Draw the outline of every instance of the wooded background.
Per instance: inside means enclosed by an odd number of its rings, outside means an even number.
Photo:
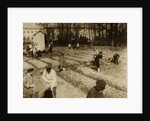
[[[46,46],[49,42],[54,41],[55,43],[56,44],[61,45],[65,45],[69,43],[74,44],[75,44],[78,42],[81,44],[99,45],[104,46],[111,46],[115,47],[122,46],[126,46],[127,44],[127,23],[37,23],[37,25],[42,26],[46,31],[45,37],[46,39]]]

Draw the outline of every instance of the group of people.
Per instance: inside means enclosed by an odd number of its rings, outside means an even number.
[[[28,97],[28,98],[37,98],[37,97],[41,97],[41,98],[55,98],[56,97],[56,87],[57,87],[57,75],[56,75],[56,71],[52,69],[52,65],[50,64],[47,66],[45,68],[41,77],[42,78],[42,83],[44,85],[45,88],[44,88],[44,90],[40,90],[37,87],[36,83],[38,80],[37,78],[35,78],[35,76],[33,75],[33,72],[34,72],[34,68],[30,68],[27,70],[27,74],[24,76],[24,79],[23,79],[23,92],[24,92],[24,97]],[[38,95],[39,94],[39,91],[41,95]],[[43,92],[40,92],[40,91],[43,91]]]
[[[27,70],[27,74],[24,77],[23,83],[23,87],[24,97],[29,98],[56,98],[57,81],[57,76],[56,71],[52,69],[52,65],[50,64],[47,66],[46,66],[43,72],[42,77],[42,83],[44,86],[45,87],[44,90],[39,90],[35,84],[38,80],[38,79],[34,77],[33,72],[34,72],[34,68],[30,68]],[[105,89],[106,83],[103,79],[98,79],[96,82],[96,86],[95,86],[89,90],[88,94],[87,94],[86,98],[101,98],[105,97],[103,95],[103,90]],[[41,95],[39,95],[39,91],[40,92]],[[42,94],[40,91],[43,91]]]
[[[42,84],[46,87],[40,96],[38,95],[40,91],[41,90],[38,90],[36,85],[35,84],[35,83],[38,79],[33,75],[34,69],[35,68],[30,68],[27,70],[27,74],[24,77],[23,83],[24,89],[24,91],[25,97],[29,97],[34,98],[38,97],[45,98],[56,98],[57,80],[57,75],[55,70],[53,69],[51,64],[47,65],[49,66],[46,66],[41,77],[42,79]],[[105,88],[106,84],[105,80],[101,79],[98,79],[96,82],[96,86],[90,89],[86,97],[89,98],[103,98],[103,91]],[[97,67],[97,71],[100,72],[100,61],[103,57],[103,56],[102,52],[98,52],[98,51],[95,47],[94,49],[93,64]],[[65,67],[66,61],[64,55],[64,53],[61,53],[59,60],[59,70],[61,71],[63,71],[67,68]],[[115,62],[113,63],[118,64],[119,54],[115,54],[113,57],[112,62]],[[32,52],[34,56],[35,52],[33,48],[30,44],[29,48],[29,52]],[[52,53],[52,50],[53,46],[51,42],[49,45],[49,52]],[[36,48],[36,45],[34,45],[34,48]],[[70,44],[69,47],[71,47]]]
[[[26,47],[27,57],[37,57],[41,56],[41,52],[38,48],[37,44],[32,42],[33,43],[28,44],[27,49]]]
[[[79,43],[76,43],[76,45],[71,45],[71,43],[68,44],[69,49],[73,48],[73,49],[77,48],[75,49],[79,49],[80,46]]]
[[[103,56],[102,52],[98,52],[98,51],[95,47],[94,50],[94,56],[93,57],[92,64],[96,66],[97,68],[97,72],[100,72],[100,63],[103,57]],[[120,55],[116,53],[117,54],[114,54],[110,61],[111,62],[112,62],[117,65],[119,64],[119,61]]]

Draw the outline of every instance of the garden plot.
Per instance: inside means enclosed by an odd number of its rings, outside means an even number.
[[[25,61],[32,60],[32,58],[30,57],[23,56],[23,60]]]
[[[67,50],[64,48],[60,49],[57,49],[56,53],[57,52],[62,53],[62,51],[65,55],[70,56],[74,58],[77,59],[75,60],[79,62],[80,60],[79,59],[81,58],[81,62],[82,60],[81,64],[83,61],[86,62],[91,61],[93,57],[94,53],[94,51],[92,50],[79,50],[81,49],[77,50]],[[114,54],[116,53],[120,54],[120,52],[116,51],[106,50],[102,50],[104,51],[98,49],[99,53],[101,51],[103,52],[103,59],[107,60],[108,58],[113,57]],[[75,58],[80,58],[78,59]]]
[[[86,55],[81,55],[77,53],[75,53],[68,51],[64,52],[63,49],[61,52],[55,52],[58,56],[58,53],[60,53],[59,54],[63,52],[64,53],[64,57],[67,59],[76,61],[81,63],[91,61],[92,59],[92,58]]]
[[[68,66],[75,65],[79,65],[80,63],[76,61],[71,60],[67,60],[66,58],[66,64],[67,62]],[[58,61],[59,61],[59,57],[55,56],[53,57],[51,58]]]
[[[91,79],[90,78],[83,75],[79,73],[75,72],[71,70],[68,70],[64,71],[60,73],[59,72],[59,76],[63,77],[62,78],[70,83],[72,83],[75,87],[79,88],[84,91],[87,92],[89,91],[87,90],[90,90],[95,84],[95,80]]]
[[[48,63],[52,64],[53,67],[59,66],[59,62],[55,60],[48,58],[41,58],[40,60],[46,63]]]
[[[121,77],[116,76],[116,77],[108,75],[111,73],[105,73],[105,74],[101,71],[102,72],[98,72],[90,68],[82,66],[79,66],[75,71],[80,73],[91,78],[96,79],[102,78],[103,79],[107,81],[107,84],[117,89],[119,89],[125,91],[127,90],[127,84],[125,79],[121,79],[123,78]]]
[[[76,87],[82,90],[87,93],[88,93],[89,90],[94,86],[95,86],[96,80],[90,78],[79,73],[75,72],[71,70],[67,70],[69,71],[64,71],[59,74],[61,77],[70,83],[71,83]],[[110,85],[107,85],[105,90],[104,93],[105,97],[108,98],[119,98],[126,97],[126,92],[119,90],[109,86]]]
[[[33,59],[34,60],[30,60],[26,61],[33,65],[37,68],[39,69],[44,67],[48,65],[47,64],[39,60]]]
[[[34,68],[35,67],[27,62],[24,62],[23,60],[23,70],[26,70],[30,68]]]
[[[57,98],[82,98],[86,97],[87,94],[90,89],[95,85],[97,78],[102,78],[106,80],[107,81],[107,85],[105,91],[104,89],[104,94],[106,98],[123,98],[127,97],[127,76],[126,67],[127,69],[126,62],[126,49],[119,51],[115,51],[107,50],[107,48],[102,48],[103,52],[104,55],[102,60],[101,61],[101,70],[99,73],[96,71],[90,68],[91,67],[90,65],[87,67],[80,64],[84,64],[84,62],[87,62],[92,59],[94,53],[93,49],[89,49],[85,50],[86,49],[80,50],[82,49],[74,50],[70,50],[66,47],[67,48],[61,47],[57,47],[53,49],[56,51],[54,51],[52,59],[48,58],[49,55],[47,54],[39,60],[25,57],[24,59],[23,68],[27,68],[31,66],[37,68],[34,73],[35,73],[37,77],[41,77],[42,74],[45,66],[49,63],[50,63],[54,66],[53,70],[54,68],[56,71],[55,65],[58,69],[59,61],[59,59],[60,53],[64,53],[67,65],[67,66],[71,66],[71,68],[68,68],[64,71],[58,73],[58,79]],[[112,64],[107,61],[109,57],[113,57],[113,53],[114,54],[116,53],[120,54],[119,63],[120,61],[119,65]],[[42,86],[42,84],[41,81],[37,82],[39,86],[38,88],[42,90],[43,89],[44,91],[45,87]],[[101,51],[101,48],[98,48],[98,51]]]
[[[57,84],[57,88],[56,92],[57,90],[56,95],[57,93],[56,97],[59,98],[84,98],[86,97],[86,93],[82,91],[78,88],[75,87],[71,84],[62,79],[61,77],[57,76],[58,81]],[[46,85],[43,84],[42,74],[44,69],[36,69],[36,74],[34,71],[34,77],[37,79],[34,81],[35,87],[35,92],[39,92],[38,93],[39,98],[42,98],[44,94],[44,92],[47,88]]]
[[[65,81],[65,80],[58,76],[57,80],[58,78],[57,91],[57,96],[55,97],[60,98],[85,98],[86,97],[86,93],[85,93],[78,88],[75,87],[71,84]]]
[[[42,76],[34,76],[38,79],[33,83],[35,84],[35,88],[36,92],[39,92],[39,98],[43,97],[44,92],[47,88],[43,83],[43,81]]]
[[[88,61],[87,59],[77,58],[79,57],[67,56],[66,54],[65,58],[67,59],[76,61],[80,63],[81,64],[85,62],[89,62]]]
[[[61,78],[62,77],[57,76],[58,81],[57,82],[56,98],[84,98],[86,97],[86,93],[85,93],[79,89],[75,87],[71,84],[70,84]],[[43,81],[41,77],[42,76],[38,76],[37,75],[38,79],[35,83],[36,87],[36,91],[39,91],[39,96],[40,98],[43,97],[44,92],[47,88],[46,87],[42,82]]]

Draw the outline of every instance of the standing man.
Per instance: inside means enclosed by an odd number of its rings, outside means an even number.
[[[32,57],[33,57],[33,45],[31,44],[30,43],[28,49],[29,47],[29,56]]]
[[[47,66],[46,67],[44,71],[42,76],[43,82],[44,85],[48,87],[47,88],[51,90],[53,94],[53,97],[56,98],[56,94],[57,80],[57,76],[55,70],[52,69],[52,65],[50,64]]]
[[[65,69],[65,63],[66,61],[64,57],[64,53],[61,53],[61,55],[59,61],[59,67],[60,71],[66,70]]]
[[[70,50],[71,48],[71,44],[69,42],[68,46]]]
[[[102,59],[103,55],[102,57],[102,52],[98,52],[100,53],[95,57],[95,62],[97,69],[98,72],[100,72],[100,59]]]
[[[37,50],[37,45],[38,44],[34,43],[33,48],[33,57],[38,57]]]
[[[53,46],[53,42],[51,42],[50,41],[49,46],[50,58],[52,58],[52,54]]]
[[[97,49],[95,47],[94,49],[94,55],[92,60],[94,67],[96,65],[95,60],[95,59],[99,53]]]
[[[28,97],[33,98],[34,97],[39,97],[34,95],[38,93],[39,92],[36,92],[34,83],[36,80],[35,76],[34,78],[33,75],[34,68],[30,68],[27,70],[27,74],[24,76],[23,81],[23,89],[24,97]]]
[[[79,49],[79,43],[77,43],[77,49]]]

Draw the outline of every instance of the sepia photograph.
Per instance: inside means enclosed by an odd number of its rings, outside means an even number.
[[[127,75],[127,34],[127,23],[74,23],[50,23],[46,22],[40,23],[27,22],[29,23],[23,23],[22,33],[23,32],[22,42],[23,46],[23,78],[22,82],[23,86],[23,98],[128,98],[127,92],[128,90],[127,86],[128,82]]]
[[[23,113],[62,114],[71,113],[84,114],[119,113],[142,113],[142,66],[142,16],[142,8],[8,8],[8,76],[8,112],[11,113]]]

